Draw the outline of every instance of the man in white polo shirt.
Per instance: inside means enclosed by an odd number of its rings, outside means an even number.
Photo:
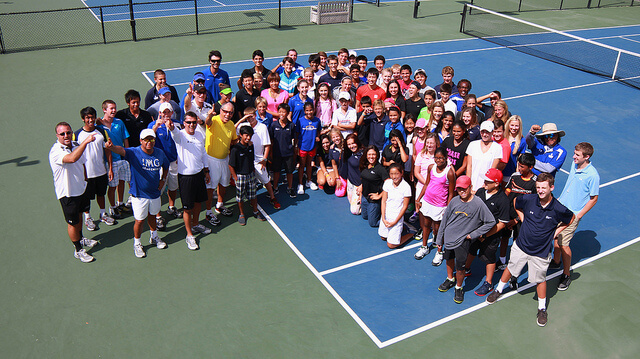
[[[49,153],[49,160],[53,175],[55,192],[60,202],[68,229],[68,235],[75,248],[74,257],[85,263],[95,260],[83,247],[90,249],[98,242],[82,237],[82,227],[81,214],[89,208],[89,201],[85,194],[86,185],[84,164],[86,160],[84,153],[88,144],[96,139],[93,135],[88,135],[81,144],[72,141],[73,132],[70,125],[65,122],[59,122],[55,128],[57,141],[52,147]]]

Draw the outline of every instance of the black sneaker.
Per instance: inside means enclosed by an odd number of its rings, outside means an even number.
[[[166,228],[166,222],[164,218],[160,217],[156,217],[156,222],[157,230],[164,231]]]
[[[557,263],[554,261],[552,259],[549,265],[549,269],[557,269],[561,268],[561,263]]]
[[[505,270],[507,266],[505,262],[504,264],[499,258],[498,261],[497,260],[495,270],[496,272],[500,270]]]
[[[216,226],[220,225],[221,223],[221,221],[214,214],[208,215],[210,214],[206,214],[205,218],[211,225]]]
[[[464,269],[465,275],[465,277],[468,277],[472,275],[472,272],[470,268],[466,268]]]
[[[131,207],[127,206],[126,204],[122,204],[117,207],[120,211],[122,213],[128,213],[132,212],[132,211]]]
[[[279,192],[279,186],[275,185],[273,187],[273,191],[274,195],[277,195]]]
[[[455,287],[456,281],[455,283],[455,279],[452,281],[447,278],[438,288],[439,291],[441,292],[445,292],[454,287]]]
[[[266,221],[266,219],[262,214],[262,213],[258,211],[259,212],[254,212],[253,215],[255,218],[261,221]]]
[[[462,288],[456,288],[454,294],[454,302],[458,304],[460,304],[463,302],[464,298],[464,292]]]
[[[542,327],[546,326],[547,322],[547,313],[546,309],[539,309],[537,313],[537,324]]]
[[[497,290],[495,290],[489,294],[486,298],[486,302],[489,304],[493,304],[494,303],[498,300],[502,293]]]
[[[292,198],[296,198],[297,196],[297,195],[296,191],[292,188],[288,188],[287,191],[291,199]]]
[[[510,289],[515,290],[519,289],[518,288],[518,281],[517,277],[513,276],[512,276],[509,281],[509,285]]]
[[[183,212],[182,210],[175,207],[169,207],[167,211],[167,214],[172,216],[177,219],[183,217]]]
[[[115,219],[122,219],[122,212],[121,212],[119,207],[113,207],[111,208],[110,209],[111,213],[111,217]]]
[[[567,290],[571,282],[571,280],[570,275],[561,274],[560,281],[557,287],[558,290],[563,291]]]

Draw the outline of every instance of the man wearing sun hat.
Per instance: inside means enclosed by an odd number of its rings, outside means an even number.
[[[546,172],[555,177],[557,170],[561,168],[566,158],[567,152],[560,144],[561,137],[565,136],[565,132],[558,130],[555,123],[546,123],[541,127],[534,123],[526,137],[526,142],[528,147],[536,159],[536,164],[532,170],[537,176],[542,172]]]
[[[473,194],[471,179],[464,174],[456,180],[456,191],[458,195],[452,199],[445,209],[436,239],[438,250],[437,255],[443,256],[447,267],[447,277],[438,289],[441,293],[455,287],[454,302],[458,304],[462,303],[464,299],[464,293],[462,287],[465,276],[465,263],[468,256],[471,243],[491,230],[495,223],[494,216],[481,199]],[[454,278],[454,270],[456,273]]]

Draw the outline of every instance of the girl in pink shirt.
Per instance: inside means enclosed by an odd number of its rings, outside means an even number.
[[[267,80],[269,84],[269,88],[262,91],[260,96],[267,100],[267,112],[271,114],[274,118],[274,119],[279,117],[277,107],[282,103],[287,103],[290,97],[288,92],[283,90],[279,88],[280,78],[278,74],[272,72],[268,75]]]
[[[329,133],[331,125],[332,116],[334,111],[338,108],[336,101],[332,97],[331,92],[327,83],[322,83],[317,86],[315,98],[316,118],[317,116],[320,120],[322,127],[321,135]]]

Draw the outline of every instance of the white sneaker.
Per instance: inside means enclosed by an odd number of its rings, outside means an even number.
[[[144,258],[146,255],[146,253],[145,253],[142,245],[140,244],[134,244],[134,253],[136,257],[140,258]]]
[[[195,240],[195,237],[191,236],[187,236],[186,238],[186,242],[189,250],[197,250],[199,247]]]
[[[432,265],[434,266],[438,266],[442,264],[443,258],[443,252],[437,251],[432,261]]]
[[[85,249],[82,249],[79,251],[74,252],[74,257],[78,259],[84,263],[88,263],[93,261],[94,259],[95,258],[87,253],[86,253]]]
[[[93,248],[97,243],[98,245],[98,241],[84,237],[83,236],[80,242],[81,246],[82,246],[89,249]]]
[[[156,245],[158,249],[164,249],[168,246],[167,245],[160,237],[156,236],[157,237],[151,237],[149,241],[150,244],[154,244]]]
[[[318,186],[313,182],[311,181],[307,181],[306,184],[306,186],[310,188],[310,189],[316,191],[314,190],[318,190]]]
[[[430,248],[427,246],[421,246],[418,251],[414,256],[414,257],[416,260],[420,260],[430,253]]]
[[[302,195],[304,194],[304,187],[301,183],[299,186],[298,184],[297,194]]]
[[[88,231],[94,231],[98,228],[97,227],[94,222],[92,218],[90,217],[89,217],[85,219],[85,225]]]
[[[199,224],[197,225],[192,227],[192,231],[196,233],[209,234],[213,231],[209,228],[201,224]]]

